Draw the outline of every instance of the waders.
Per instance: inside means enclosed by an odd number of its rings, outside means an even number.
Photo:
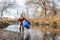
[[[24,26],[22,25],[20,25],[20,30],[21,36],[21,40],[24,40]]]

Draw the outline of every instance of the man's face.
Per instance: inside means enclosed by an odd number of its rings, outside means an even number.
[[[23,19],[22,15],[20,18],[21,19]]]

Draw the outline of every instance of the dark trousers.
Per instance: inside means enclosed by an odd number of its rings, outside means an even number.
[[[21,23],[20,26],[20,30],[21,36],[21,40],[24,40],[24,27]]]

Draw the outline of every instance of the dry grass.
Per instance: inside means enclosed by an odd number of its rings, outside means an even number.
[[[32,19],[30,19],[31,23],[31,28],[33,29],[37,29],[43,31],[45,30],[50,32],[53,33],[60,34],[60,15],[58,14],[55,16],[51,16],[47,17],[49,16],[43,17]],[[46,26],[42,25],[36,26],[38,25],[34,24],[38,22],[39,24],[46,23],[50,24],[50,25],[54,24],[52,23],[56,21],[58,26],[56,27],[58,28],[54,29],[53,26]]]

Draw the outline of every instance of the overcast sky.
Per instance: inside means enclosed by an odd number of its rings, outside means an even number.
[[[60,0],[55,0],[57,4],[57,7],[60,8]]]
[[[16,0],[17,4],[21,6],[25,6],[24,5],[26,1],[27,0]]]

